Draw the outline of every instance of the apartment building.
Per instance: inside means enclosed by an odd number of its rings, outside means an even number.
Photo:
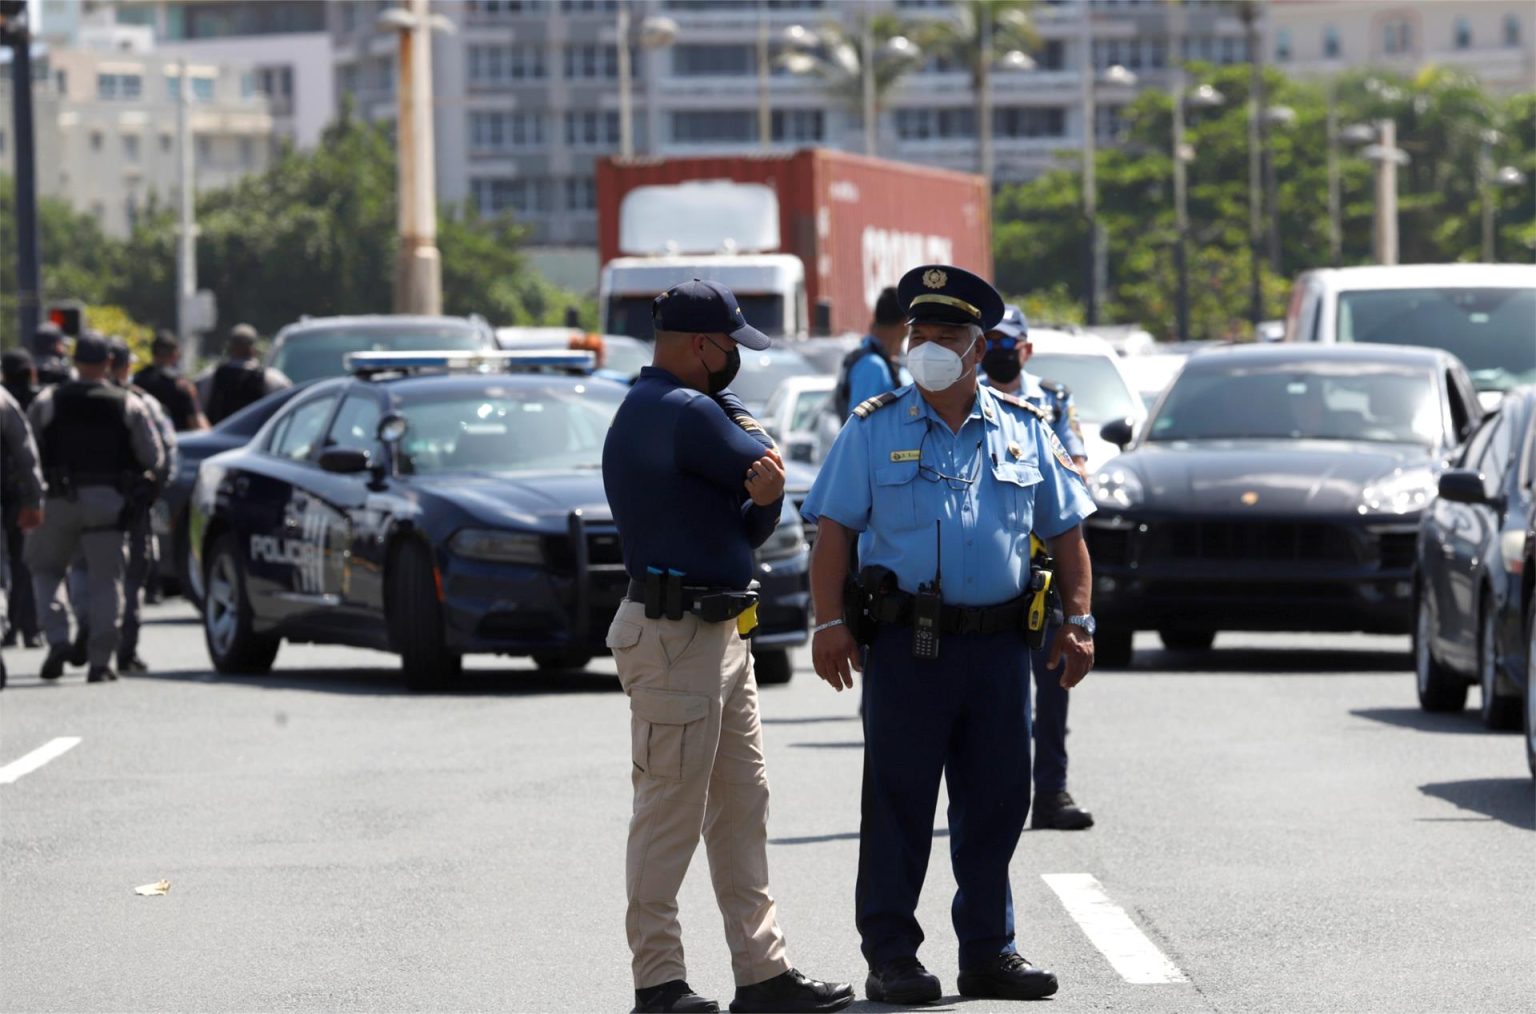
[[[50,48],[34,57],[34,121],[38,193],[63,199],[78,210],[92,214],[109,235],[125,236],[152,198],[173,202],[179,177],[178,108],[183,87],[190,89],[189,129],[194,147],[195,181],[199,189],[221,187],[270,164],[274,123],[265,98],[256,91],[253,68],[193,60],[186,62],[184,83],[182,57],[148,48],[149,35],[128,29],[115,36],[116,45],[99,50]],[[0,165],[7,174],[15,171],[9,74],[0,83]]]

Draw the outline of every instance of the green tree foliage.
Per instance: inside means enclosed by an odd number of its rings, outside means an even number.
[[[1412,162],[1400,172],[1400,258],[1404,263],[1477,260],[1481,249],[1479,154],[1484,129],[1498,129],[1494,165],[1514,164],[1536,180],[1536,97],[1528,94],[1499,102],[1462,73],[1431,68],[1411,80],[1363,71],[1346,75],[1335,84],[1341,126],[1391,116]],[[1170,97],[1149,90],[1124,109],[1125,143],[1098,154],[1100,220],[1108,235],[1107,315],[1111,320],[1136,321],[1166,338],[1174,333],[1176,310]],[[1250,68],[1192,66],[1190,83],[1210,83],[1226,97],[1222,107],[1189,112],[1188,139],[1196,154],[1189,170],[1191,336],[1234,337],[1248,334],[1249,251],[1246,123]],[[1327,197],[1327,85],[1291,81],[1273,69],[1265,76],[1270,103],[1294,109],[1295,121],[1270,131],[1277,186],[1276,207],[1282,246],[1281,271],[1261,273],[1265,316],[1280,318],[1295,273],[1330,263]],[[1079,175],[1073,166],[1000,191],[995,206],[994,245],[998,282],[1007,291],[1025,293],[1063,285],[1074,299],[1082,300],[1087,258]],[[1372,262],[1373,167],[1346,145],[1341,152],[1343,264]],[[1492,192],[1499,207],[1499,259],[1529,261],[1536,246],[1536,211],[1530,185]]]

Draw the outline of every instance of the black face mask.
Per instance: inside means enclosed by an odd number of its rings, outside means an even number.
[[[1013,382],[1021,373],[1021,366],[1016,349],[995,348],[986,350],[982,362],[983,368],[989,378],[996,383],[1005,384]]]
[[[724,367],[717,371],[709,371],[706,380],[709,394],[714,395],[719,393],[728,387],[738,374],[741,363],[739,347],[732,341],[730,348],[726,350],[726,362]],[[713,342],[708,342],[717,349],[721,348]]]

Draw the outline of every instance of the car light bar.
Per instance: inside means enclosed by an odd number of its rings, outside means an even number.
[[[429,370],[440,370],[452,372],[495,372],[548,368],[590,372],[595,366],[595,354],[588,351],[488,351],[358,352],[348,353],[344,358],[345,369],[354,376],[365,376],[382,373],[407,373]]]

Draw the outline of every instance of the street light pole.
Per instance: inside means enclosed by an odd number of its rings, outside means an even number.
[[[757,114],[759,142],[764,151],[768,151],[772,144],[772,117],[770,99],[770,46],[768,17],[766,9],[760,9],[758,16],[757,49],[758,91],[757,97],[758,107]]]
[[[426,0],[403,0],[405,7],[391,21],[398,28],[397,117],[397,180],[399,237],[393,302],[395,312],[434,315],[442,313],[440,254],[436,246],[436,229],[433,102],[431,47],[433,23]]]
[[[980,51],[977,57],[977,130],[979,153],[979,171],[986,183],[990,194],[993,181],[995,161],[992,125],[991,66],[993,57],[992,48],[993,26],[990,4],[982,4],[978,12]]]
[[[1249,244],[1249,320],[1256,331],[1263,318],[1262,269],[1261,253],[1264,209],[1262,168],[1267,137],[1264,123],[1265,105],[1262,55],[1257,4],[1251,2],[1244,5],[1242,11],[1250,57],[1250,90],[1247,112]]]
[[[860,62],[865,142],[865,154],[871,156],[878,155],[876,118],[877,114],[875,70],[876,59],[871,9],[866,2],[863,12],[861,31],[861,58]]]
[[[0,5],[0,36],[12,52],[12,122],[15,150],[15,212],[17,235],[17,270],[18,338],[22,349],[33,352],[40,307],[40,259],[38,247],[32,77],[30,50],[32,34],[29,15],[25,3]]]
[[[1081,0],[1079,7],[1081,14],[1080,37],[1080,118],[1082,125],[1082,200],[1087,242],[1087,252],[1085,297],[1086,321],[1090,326],[1099,323],[1102,296],[1098,269],[1100,248],[1098,230],[1096,168],[1096,68],[1093,53],[1091,0]]]
[[[618,75],[618,99],[620,110],[620,157],[626,161],[634,156],[632,85],[631,78],[631,56],[628,42],[631,34],[629,3],[621,1],[617,4],[616,25],[616,63]]]
[[[1327,114],[1326,121],[1327,143],[1327,201],[1328,205],[1330,266],[1337,267],[1342,265],[1342,230],[1341,187],[1339,157],[1340,131],[1338,120],[1337,91],[1336,78],[1330,76],[1327,88]]]
[[[1399,252],[1397,195],[1397,171],[1399,151],[1396,145],[1396,121],[1388,118],[1378,121],[1377,128],[1379,152],[1376,158],[1376,198],[1374,240],[1376,260],[1378,264],[1390,266],[1398,264]]]
[[[197,266],[196,261],[195,180],[194,138],[190,123],[192,87],[188,61],[184,58],[179,61],[177,117],[178,151],[177,306],[178,332],[186,362],[191,369],[199,362],[200,336],[192,322],[192,303],[196,293]]]
[[[1189,341],[1190,323],[1188,252],[1187,175],[1185,157],[1185,95],[1186,85],[1181,46],[1185,28],[1185,11],[1182,3],[1175,3],[1172,8],[1170,45],[1173,49],[1172,104],[1173,185],[1174,189],[1176,242],[1174,251],[1177,280],[1177,331],[1180,341]]]

